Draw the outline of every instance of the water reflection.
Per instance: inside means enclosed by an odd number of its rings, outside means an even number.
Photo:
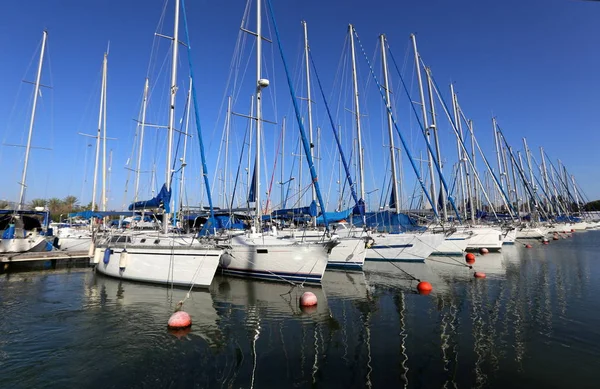
[[[185,298],[188,290],[132,283],[95,275],[90,269],[5,274],[0,279],[0,361],[3,377],[2,385],[10,388],[54,386],[61,387],[320,387],[515,387],[524,386],[555,387],[582,386],[594,382],[600,357],[600,303],[596,297],[600,290],[600,267],[595,261],[600,232],[527,249],[519,246],[503,248],[503,253],[477,257],[474,269],[444,261],[420,263],[366,263],[364,272],[326,272],[321,287],[284,284],[218,276],[208,291],[193,291],[183,305],[194,321],[189,330],[172,333],[165,325],[177,302]],[[318,305],[310,310],[299,307],[299,297],[307,290],[317,294]],[[417,279],[431,282],[435,291],[427,297],[415,293]],[[487,279],[474,279],[473,270],[487,272]]]

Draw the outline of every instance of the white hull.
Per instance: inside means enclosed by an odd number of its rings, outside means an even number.
[[[491,251],[500,251],[502,247],[503,241],[503,236],[502,232],[500,228],[482,227],[476,227],[469,230],[473,232],[473,235],[469,239],[467,247],[467,250],[478,250],[482,248],[485,248]]]
[[[256,234],[247,234],[243,235],[232,236],[230,242],[224,246],[224,253],[221,258],[220,267],[224,273],[239,276],[247,276],[282,281],[286,280],[302,282],[320,283],[328,261],[328,253],[335,244],[331,242],[323,243],[301,243],[294,240],[277,238],[276,236]]]
[[[0,239],[0,253],[12,253],[35,252],[39,252],[48,251],[48,243],[45,237],[39,235],[37,236],[32,236],[24,238]]]
[[[582,231],[586,229],[588,225],[588,223],[586,222],[576,222],[578,223],[574,223],[570,224],[570,228],[573,230],[578,231]]]
[[[181,286],[208,287],[211,283],[219,264],[219,259],[223,251],[210,245],[203,245],[192,237],[166,236],[154,233],[132,236],[125,235],[112,237],[100,242],[95,250],[94,261],[98,272],[110,276],[128,280],[152,283],[171,284]],[[127,254],[124,258],[121,254],[125,249]],[[127,237],[131,241],[126,241],[123,237]],[[106,254],[105,250],[110,250],[110,254]]]
[[[409,233],[404,233],[400,234],[373,234],[374,243],[367,251],[366,261],[388,261],[411,262],[423,262],[428,257],[441,245],[445,238],[444,234],[421,233],[423,234]]]
[[[555,232],[562,233],[571,232],[571,226],[566,224],[567,223],[555,223],[557,224],[550,225],[548,228],[548,232],[553,233],[551,232]]]
[[[516,234],[516,238],[519,239],[539,239],[545,237],[546,233],[546,229],[540,228],[518,228]]]
[[[442,243],[433,251],[431,255],[436,256],[458,255],[462,255],[465,251],[467,247],[470,234],[457,232],[446,237]]]
[[[59,250],[64,251],[89,251],[90,246],[92,241],[91,234],[90,230],[79,229],[66,227],[68,228],[61,228],[57,230],[56,235],[58,239],[57,244]]]

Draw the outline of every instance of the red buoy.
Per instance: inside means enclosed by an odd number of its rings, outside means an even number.
[[[427,295],[432,291],[432,286],[429,282],[423,281],[422,281],[417,285],[417,289],[420,294]]]
[[[531,244],[527,244],[526,243],[525,248],[529,248],[527,249],[532,248],[532,245]]]
[[[168,328],[173,329],[181,329],[185,328],[190,327],[192,323],[190,315],[186,312],[182,311],[177,311],[172,314],[168,321]]]
[[[475,261],[476,258],[474,254],[472,253],[468,253],[465,255],[465,259],[467,263],[471,263]]]
[[[544,245],[548,245],[549,243],[549,241],[545,240],[542,242]]]
[[[303,293],[300,299],[300,306],[303,307],[307,307],[317,305],[317,298],[315,294],[311,292],[307,292]]]
[[[575,229],[571,229],[572,234],[574,231],[575,233]]]
[[[482,272],[475,272],[474,275],[475,278],[486,278],[486,274]]]
[[[489,251],[487,248],[481,248],[480,251],[481,254],[484,255],[490,252]]]

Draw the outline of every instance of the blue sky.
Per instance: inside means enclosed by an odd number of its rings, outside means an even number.
[[[544,146],[548,154],[563,161],[591,199],[600,198],[600,179],[596,163],[597,145],[600,140],[596,115],[600,101],[599,86],[600,4],[563,0],[545,0],[489,2],[473,1],[304,1],[273,1],[278,24],[298,94],[304,93],[301,56],[302,19],[308,22],[311,49],[331,105],[340,108],[335,121],[350,131],[353,117],[343,108],[352,109],[348,73],[340,74],[348,23],[354,24],[370,60],[375,57],[379,33],[385,33],[398,62],[407,64],[404,75],[412,84],[413,100],[417,97],[413,74],[412,54],[408,49],[410,33],[416,33],[420,52],[449,101],[447,85],[454,81],[462,107],[475,124],[476,136],[492,162],[494,158],[490,116],[495,115],[514,147],[521,148],[521,137],[525,137],[539,160],[538,146]],[[53,150],[34,150],[30,164],[27,198],[77,196],[83,204],[91,200],[92,146],[78,132],[94,133],[97,122],[101,61],[110,40],[108,92],[108,134],[119,139],[108,143],[113,152],[109,208],[117,208],[132,199],[130,178],[128,195],[123,192],[128,173],[124,168],[131,153],[144,80],[149,68],[150,53],[155,47],[156,69],[170,65],[166,41],[157,46],[152,43],[165,4],[160,0],[51,1],[35,0],[3,4],[0,20],[0,136],[2,143],[25,144],[33,86],[21,83],[21,79],[34,80],[42,29],[49,30],[49,50],[41,83],[53,85],[53,90],[42,90],[32,144]],[[245,5],[245,0],[218,1],[186,1],[201,119],[209,156],[210,178],[223,167],[223,155],[216,165],[225,114],[222,109],[229,69]],[[366,88],[361,97],[366,154],[366,191],[382,187],[385,164],[381,101],[369,76],[364,57],[359,54],[359,87]],[[284,75],[275,46],[265,43],[265,62],[271,82],[265,101],[265,118],[280,123],[284,114],[289,119],[286,140],[286,171],[292,165],[288,154],[295,146],[297,129],[290,124],[293,116]],[[332,199],[337,186],[329,187],[336,179],[329,124],[313,77],[313,98],[315,102],[315,126],[323,126],[321,181]],[[23,149],[1,146],[0,161],[6,172],[0,198],[17,199]],[[149,172],[144,174],[142,198],[164,181],[160,163],[164,146],[160,130],[149,130],[143,169],[151,170],[154,160],[158,165],[156,183],[151,181]],[[166,72],[151,75],[155,88],[147,121],[166,125]],[[414,119],[398,87],[396,97],[399,123],[417,155],[422,148]],[[243,61],[251,61],[234,105],[234,112],[248,112],[254,78],[254,64],[249,47]],[[198,149],[189,147],[189,203],[200,200],[194,192],[198,182]],[[450,166],[456,154],[448,125],[440,125],[444,158]],[[229,164],[237,163],[237,149],[246,124],[240,118],[235,118]],[[188,58],[181,54],[178,120],[183,114]],[[265,125],[265,147],[275,151],[281,127]],[[405,192],[412,191],[414,175],[404,160]],[[168,4],[162,33],[171,35],[172,3]],[[265,158],[269,173],[262,181],[267,187],[275,153],[271,150]],[[264,35],[275,38],[264,15]],[[252,11],[249,28],[254,30],[254,15]],[[393,85],[398,85],[398,75],[393,75]]]

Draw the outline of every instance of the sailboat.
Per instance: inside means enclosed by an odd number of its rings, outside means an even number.
[[[0,253],[38,252],[43,251],[52,251],[52,245],[47,239],[46,233],[48,232],[49,212],[41,207],[31,211],[25,209],[25,194],[27,186],[26,182],[33,130],[38,97],[40,93],[40,84],[45,50],[48,32],[43,30],[43,36],[42,40],[31,114],[23,168],[20,186],[20,195],[17,209],[0,211],[0,230],[2,230],[0,237]],[[40,224],[39,216],[43,216],[43,220]]]
[[[256,131],[254,176],[251,191],[253,195],[250,200],[255,203],[255,211],[251,228],[247,231],[226,230],[223,236],[228,240],[222,243],[225,251],[221,259],[220,267],[223,273],[240,276],[246,276],[269,279],[277,281],[292,281],[316,283],[320,283],[328,261],[328,255],[338,242],[329,240],[316,242],[304,241],[282,237],[273,225],[269,231],[263,232],[262,227],[262,219],[260,180],[260,168],[263,120],[262,115],[262,91],[269,86],[269,80],[262,77],[262,42],[264,38],[261,31],[261,0],[256,0],[256,32],[251,34],[256,36],[256,87],[255,96],[256,118],[252,118],[256,123]],[[309,165],[312,165],[312,158],[307,154]]]
[[[165,162],[166,172],[165,183],[157,196],[149,201],[135,202],[130,208],[163,209],[162,231],[134,231],[109,233],[98,238],[93,260],[97,271],[106,275],[136,281],[198,287],[207,287],[211,284],[223,252],[210,238],[197,238],[193,235],[184,235],[169,229],[171,194],[171,184],[173,173],[171,166],[177,84],[177,69],[179,38],[179,23],[180,1],[175,0],[175,17],[172,44],[171,90],[169,107],[168,143]]]

